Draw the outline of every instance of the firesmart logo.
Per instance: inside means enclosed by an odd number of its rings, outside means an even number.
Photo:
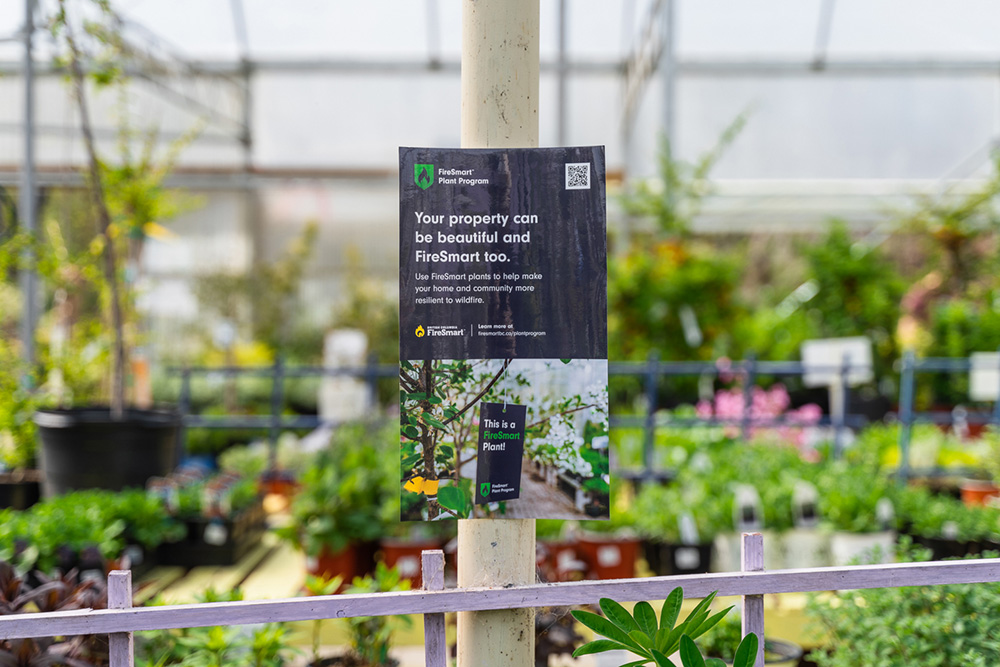
[[[424,336],[426,332],[423,326],[419,325],[416,329],[415,331],[415,335],[419,338],[425,337]]]
[[[414,164],[414,180],[417,186],[422,189],[425,190],[433,184],[434,180],[434,174],[435,168],[433,164]]]
[[[485,482],[480,484],[480,495],[484,497],[489,496],[491,489],[491,483]]]

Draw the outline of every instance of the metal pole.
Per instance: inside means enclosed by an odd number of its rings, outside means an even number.
[[[19,217],[24,230],[33,241],[38,237],[37,227],[34,137],[35,133],[34,120],[35,95],[34,82],[33,43],[34,22],[33,17],[35,0],[25,0],[25,19],[23,31],[24,49],[23,63],[24,93],[23,120],[24,150],[19,197]],[[24,306],[21,326],[22,356],[32,366],[36,356],[34,337],[38,318],[38,281],[34,250],[29,248],[23,257],[25,261],[20,273],[20,283]]]
[[[463,0],[461,91],[461,143],[464,148],[536,147],[538,143],[539,45],[540,0]],[[458,585],[463,588],[480,587],[498,588],[535,582],[535,519],[458,520]],[[533,608],[458,613],[457,655],[459,667],[520,667],[534,664],[535,631]]]
[[[753,394],[752,390],[756,384],[757,374],[757,361],[755,353],[749,353],[746,360],[743,413],[741,423],[741,439],[745,442],[749,442],[751,431],[751,412],[753,401]]]
[[[567,146],[567,121],[568,111],[567,86],[567,0],[559,0],[558,10],[559,14],[558,19],[559,23],[558,30],[558,52],[557,117],[557,146]]]
[[[655,351],[650,353],[647,361],[645,382],[646,400],[646,417],[643,452],[644,473],[647,478],[653,478],[653,454],[655,439],[655,416],[658,395],[657,388],[659,376],[659,355]]]
[[[899,440],[900,458],[899,479],[900,483],[905,484],[909,476],[909,449],[912,429],[915,374],[915,357],[912,350],[907,350],[904,354],[902,365],[900,395],[900,415],[901,423]]]
[[[277,469],[277,445],[281,424],[281,420],[284,401],[284,364],[281,352],[276,355],[273,371],[273,380],[271,400],[271,416],[269,430],[269,460],[268,471],[273,471]]]
[[[675,12],[673,0],[664,0],[662,7],[662,20],[663,24],[662,47],[659,64],[663,89],[663,135],[667,142],[668,149],[672,158],[675,152],[676,73],[675,49],[674,36]]]

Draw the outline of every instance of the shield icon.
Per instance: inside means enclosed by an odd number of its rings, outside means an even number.
[[[480,484],[480,496],[486,497],[490,495],[491,486],[489,482],[485,482]]]
[[[424,190],[428,188],[433,184],[434,178],[434,164],[414,164],[414,180],[417,186]]]

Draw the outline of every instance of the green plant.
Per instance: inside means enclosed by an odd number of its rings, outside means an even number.
[[[666,486],[646,482],[636,496],[632,512],[637,532],[648,539],[675,544],[682,544],[680,524],[682,515],[689,514],[694,521],[700,542],[710,542],[718,534],[733,528],[732,494],[718,491],[710,491],[706,485],[692,483],[682,487],[678,485]]]
[[[824,521],[836,530],[858,533],[877,532],[886,528],[886,520],[892,517],[879,517],[879,502],[890,497],[892,492],[890,482],[876,471],[869,471],[849,466],[844,462],[829,462],[817,479],[817,485],[820,496],[819,501],[819,509]]]
[[[288,626],[283,623],[270,623],[255,627],[248,632],[241,627],[219,626],[173,630],[161,630],[138,633],[136,650],[137,664],[147,667],[168,667],[176,665],[188,667],[281,667],[298,651],[291,646]],[[243,600],[243,593],[238,589],[221,592],[209,588],[196,598],[197,602],[226,602]],[[164,604],[162,598],[154,598],[148,605],[155,606]]]
[[[342,576],[324,577],[307,574],[304,587],[307,593],[313,596],[335,594],[341,586],[343,580]],[[315,619],[312,623],[311,645],[312,649],[312,663],[319,666],[321,660],[320,654],[321,634],[324,619]]]
[[[825,639],[823,647],[808,656],[820,667],[855,667],[859,665],[878,665],[882,667],[909,667],[916,664],[931,664],[941,667],[984,667],[995,664],[1000,645],[1000,617],[988,611],[1000,607],[1000,583],[911,587],[850,591],[832,596],[812,597],[807,608],[807,615]]]
[[[330,447],[319,455],[315,464],[302,474],[302,490],[297,493],[290,508],[291,520],[287,525],[277,530],[277,534],[312,556],[317,556],[325,548],[334,553],[343,550],[349,543],[375,540],[398,522],[399,508],[398,466],[392,449],[398,437],[395,425],[390,422],[360,423],[342,425],[332,436]]]
[[[641,658],[621,667],[635,667],[651,663],[659,667],[667,667],[673,664],[668,658],[679,650],[684,667],[724,666],[724,662],[715,658],[704,659],[693,641],[720,622],[733,607],[710,616],[709,608],[717,593],[712,593],[699,602],[682,623],[677,623],[683,599],[683,590],[679,587],[673,590],[664,601],[659,620],[651,605],[646,601],[637,602],[632,613],[613,600],[606,598],[600,599],[600,607],[606,618],[588,611],[574,610],[571,615],[603,638],[588,642],[574,651],[574,657],[623,649]],[[752,667],[757,656],[758,640],[755,634],[748,634],[740,643],[735,652],[734,667]]]
[[[373,616],[371,617],[354,617],[347,619],[350,629],[352,651],[360,661],[360,667],[389,667],[388,652],[394,631],[389,616]],[[348,594],[362,594],[410,590],[410,581],[402,580],[397,569],[386,567],[383,562],[378,562],[374,576],[356,577],[351,584],[344,592]],[[398,615],[394,617],[408,625],[412,622],[408,615]]]

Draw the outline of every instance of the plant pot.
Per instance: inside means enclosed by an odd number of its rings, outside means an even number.
[[[586,577],[588,567],[577,555],[577,543],[569,540],[547,540],[539,542],[536,551],[536,566],[545,582],[559,582],[580,580]]]
[[[825,567],[831,565],[830,544],[830,533],[813,528],[795,528],[785,533],[784,538],[785,567],[797,569],[806,568]]]
[[[342,576],[342,583],[336,592],[341,592],[350,585],[355,577],[362,577],[371,573],[374,568],[374,549],[378,546],[367,543],[351,543],[343,549],[337,552],[330,551],[328,547],[324,547],[316,557],[308,557],[306,563],[308,573],[317,576],[329,579],[338,576]]]
[[[631,537],[616,537],[612,535],[604,535],[596,533],[582,533],[577,540],[577,553],[582,561],[586,563],[588,570],[588,578],[597,579],[614,579],[633,578],[635,574],[635,561],[638,554],[639,540]]]
[[[714,547],[713,541],[695,545],[688,545],[667,543],[663,544],[663,558],[665,567],[669,570],[668,574],[674,575],[697,574],[704,574],[710,572]]]
[[[206,566],[230,566],[235,564],[250,552],[259,542],[266,528],[266,516],[259,498],[257,502],[234,515],[223,519],[211,519],[204,517],[194,517],[187,520],[187,536],[182,541],[161,544],[157,550],[157,561],[161,564],[187,567]]]
[[[0,474],[0,508],[9,508],[17,510],[23,510],[35,504],[40,498],[40,484],[42,476],[38,470],[22,470],[16,472]]]
[[[441,549],[441,544],[439,540],[412,540],[387,538],[380,541],[380,549],[384,563],[388,567],[396,567],[400,574],[401,578],[409,580],[413,589],[422,589],[422,574],[421,555],[424,550]]]
[[[849,565],[854,561],[865,563],[873,562],[884,563],[891,562],[894,555],[896,536],[894,531],[884,531],[872,533],[852,533],[839,531],[832,534],[831,541],[831,552],[834,566]],[[876,562],[872,558],[873,554],[876,549],[880,551],[880,557]]]
[[[130,487],[143,487],[150,477],[167,475],[176,465],[177,431],[182,421],[176,412],[128,409],[121,421],[113,421],[108,408],[81,408],[65,410],[41,410],[35,414],[34,421],[38,425],[41,443],[39,458],[44,479],[42,489],[45,498],[78,489],[95,488],[118,490]]]
[[[963,479],[960,485],[961,498],[964,504],[968,506],[984,506],[990,498],[1000,496],[1000,489],[994,483],[990,481],[970,479]]]
[[[920,536],[914,540],[917,544],[931,550],[931,560],[940,560],[963,557],[970,553],[974,553],[973,544],[952,539],[940,537],[928,537]]]

